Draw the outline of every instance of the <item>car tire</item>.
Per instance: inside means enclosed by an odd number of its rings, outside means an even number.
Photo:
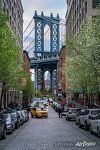
[[[1,137],[1,139],[5,139],[6,137],[6,129],[4,129],[3,134]]]
[[[98,126],[97,129],[97,135],[100,139],[100,130]]]
[[[66,115],[66,120],[69,121],[69,117],[67,116]]]
[[[36,113],[36,118],[38,118],[38,115]]]
[[[88,131],[88,126],[86,121],[85,124],[85,130]]]
[[[92,134],[93,133],[91,125],[90,126],[90,134]]]
[[[68,122],[70,120],[68,116],[67,118]]]
[[[16,127],[17,130],[19,127],[19,122],[17,122]]]
[[[79,128],[81,128],[82,127],[79,119],[78,124]]]
[[[13,128],[12,126],[13,130],[11,131],[15,131],[15,124]]]
[[[11,135],[14,130],[12,126],[10,133]]]

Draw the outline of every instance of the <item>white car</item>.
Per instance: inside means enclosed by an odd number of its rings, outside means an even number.
[[[77,108],[69,108],[67,112],[66,113],[66,120],[75,120],[76,118],[76,114],[79,109]]]
[[[97,135],[100,138],[100,114],[98,114],[95,118],[93,118],[93,120],[91,120],[91,124],[90,124],[90,133],[92,133],[92,132],[96,133]],[[92,118],[91,118],[92,119]]]
[[[78,123],[79,127],[83,127],[86,129],[84,130],[89,130],[90,128],[91,117],[96,117],[97,115],[100,111],[100,109],[86,109],[83,114],[80,115],[78,121]]]

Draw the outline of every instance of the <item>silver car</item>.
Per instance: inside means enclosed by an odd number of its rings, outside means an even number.
[[[75,120],[76,118],[76,114],[79,109],[77,108],[69,108],[67,112],[66,113],[66,120]]]
[[[78,123],[79,127],[83,127],[86,129],[84,130],[89,130],[90,128],[91,117],[96,117],[96,116],[100,111],[100,109],[87,109],[83,111],[84,112],[80,114],[78,118]]]
[[[92,119],[90,125],[90,133],[94,133],[92,132],[96,133],[99,138],[100,138],[100,114],[99,114],[94,118],[90,118]]]

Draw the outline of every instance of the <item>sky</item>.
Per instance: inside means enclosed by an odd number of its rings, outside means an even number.
[[[44,15],[49,16],[50,16],[51,11],[54,15],[55,16],[56,16],[58,12],[60,17],[61,18],[65,19],[65,16],[67,8],[66,0],[22,0],[22,3],[24,11],[23,20],[24,18],[24,24],[23,28],[25,29],[31,20],[34,15],[35,10],[37,10],[37,13],[40,14],[41,14],[42,11],[44,11]]]
[[[66,11],[67,11],[67,7],[66,0],[21,0],[22,2],[24,12],[23,17],[24,22],[23,27],[23,31],[25,30],[29,23],[32,19],[34,15],[35,10],[37,10],[37,13],[40,15],[43,10],[44,14],[44,15],[49,16],[50,16],[51,13],[53,13],[53,16],[56,17],[58,12],[58,15],[59,13],[60,18],[65,19]],[[32,74],[32,78],[34,81],[34,72],[35,71],[31,70]],[[27,42],[26,43],[27,45]]]

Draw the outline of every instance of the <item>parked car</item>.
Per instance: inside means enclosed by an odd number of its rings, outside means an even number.
[[[10,113],[11,114],[13,125],[14,123],[13,130],[16,130],[14,129],[19,127],[19,120],[18,115],[16,110],[8,108],[7,107],[5,113]]]
[[[24,110],[26,117],[26,121],[30,120],[29,119],[29,112],[28,111],[24,109]]]
[[[0,113],[0,138],[5,139],[6,137],[6,124],[5,119],[2,113]]]
[[[3,114],[6,121],[6,131],[7,133],[11,133],[11,135],[15,126],[12,119],[11,113],[8,113],[6,112],[4,113]]]
[[[57,104],[59,104],[57,102],[53,102],[52,106],[55,110]]]
[[[20,123],[20,125],[23,125],[24,121],[24,119],[21,111],[19,109],[17,112],[19,117]]]
[[[85,109],[81,109],[80,111],[76,112],[76,125],[79,125],[80,128],[80,117],[84,115],[85,113]]]
[[[25,110],[21,110],[21,112],[25,123],[27,120],[27,116],[25,112]]]
[[[14,111],[11,113],[12,117],[12,118],[15,123],[15,127],[16,129],[19,128],[20,124],[20,119],[18,115],[17,111]]]
[[[57,103],[55,106],[55,110],[57,113],[60,106],[61,108],[61,105]]]
[[[94,133],[92,132],[96,133],[99,138],[100,138],[100,114],[99,114],[95,117],[91,117],[90,129],[90,133]]]
[[[84,130],[89,130],[90,128],[91,117],[95,117],[100,111],[100,109],[86,109],[83,114],[82,113],[79,117],[78,123],[79,127],[83,127],[86,129]]]
[[[67,112],[66,113],[66,120],[75,120],[76,118],[76,114],[78,110],[79,112],[79,108],[69,108]]]

